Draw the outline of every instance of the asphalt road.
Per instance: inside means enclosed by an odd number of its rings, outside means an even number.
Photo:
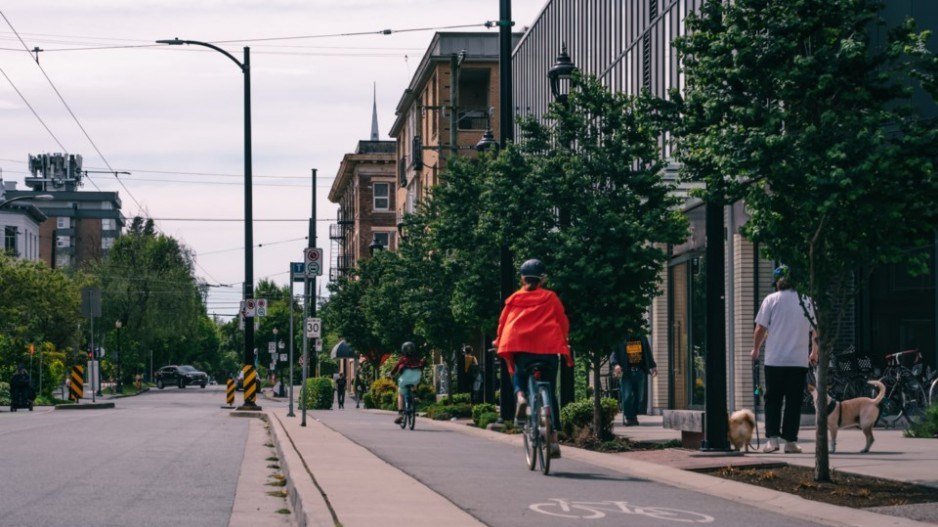
[[[140,396],[118,399],[114,409],[55,411],[47,408],[11,413],[5,407],[0,414],[0,526],[167,526],[227,526],[231,515],[248,432],[248,420],[230,418],[230,411],[219,408],[224,402],[224,387],[153,390]]]
[[[553,460],[550,477],[526,468],[521,447],[435,426],[427,419],[418,419],[415,431],[403,430],[393,424],[391,415],[356,410],[347,404],[346,410],[314,411],[315,418],[429,487],[489,526],[568,526],[579,520],[591,526],[706,524],[725,526],[793,527],[816,524],[779,515],[738,503],[638,478],[610,469],[568,459]]]

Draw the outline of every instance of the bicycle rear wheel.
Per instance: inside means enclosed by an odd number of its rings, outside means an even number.
[[[416,415],[416,411],[414,407],[412,405],[409,411],[407,419],[408,421],[408,426],[410,430],[413,430],[415,426]]]
[[[538,447],[538,455],[540,462],[540,467],[543,474],[548,476],[550,468],[550,462],[551,440],[553,428],[552,411],[550,394],[546,387],[542,386],[538,388],[537,401],[537,424],[538,432],[541,437]]]
[[[896,379],[892,377],[883,377],[880,381],[886,386],[886,392],[884,398],[880,404],[880,416],[879,420],[884,423],[887,427],[894,427],[896,423],[901,416],[902,408],[901,394],[898,388]]]
[[[926,400],[926,396],[923,388],[917,380],[905,380],[901,386],[903,402],[902,415],[910,426],[921,423],[925,419]]]

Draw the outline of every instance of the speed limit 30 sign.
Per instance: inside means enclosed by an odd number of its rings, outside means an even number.
[[[317,318],[309,317],[306,321],[306,336],[309,338],[321,338],[321,319]]]

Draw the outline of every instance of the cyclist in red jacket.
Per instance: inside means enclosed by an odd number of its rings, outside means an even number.
[[[561,301],[554,292],[541,287],[546,275],[546,268],[540,260],[530,259],[522,264],[520,270],[522,287],[506,300],[500,319],[495,344],[498,356],[504,358],[512,375],[513,385],[517,400],[517,418],[526,417],[527,403],[528,374],[525,370],[528,364],[537,361],[547,362],[546,376],[550,385],[554,432],[554,437],[551,443],[551,457],[560,457],[559,445],[556,441],[556,432],[559,428],[559,406],[556,394],[556,375],[559,364],[559,356],[563,356],[569,366],[573,367],[573,360],[568,344],[569,323]]]
[[[422,371],[426,363],[424,359],[418,355],[417,349],[414,343],[408,341],[403,344],[401,350],[401,355],[398,361],[392,369],[391,374],[392,377],[400,374],[397,380],[398,384],[398,397],[397,399],[398,415],[394,422],[399,425],[403,419],[404,396],[410,389],[410,385],[415,386],[421,381]]]

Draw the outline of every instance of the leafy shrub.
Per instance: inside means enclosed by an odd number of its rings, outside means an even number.
[[[447,405],[466,404],[471,404],[471,394],[467,393],[458,393],[454,394],[448,395],[441,400],[442,403]]]
[[[926,410],[925,417],[920,423],[912,425],[906,432],[906,436],[921,438],[938,438],[938,403],[932,403]]]
[[[422,411],[436,401],[436,394],[432,385],[428,383],[421,383],[415,388],[416,405],[418,410]]]
[[[376,407],[374,399],[371,392],[365,391],[362,397],[362,402],[366,409],[371,409]]]
[[[485,428],[492,423],[497,422],[499,414],[495,412],[485,412],[480,414],[476,423],[479,428]]]
[[[475,424],[481,428],[484,428],[484,426],[480,425],[480,415],[487,413],[498,413],[498,408],[494,404],[488,403],[481,403],[472,407],[472,419]]]
[[[612,439],[612,427],[618,408],[618,402],[611,398],[605,398],[601,400],[602,423],[602,429],[597,435],[593,429],[593,399],[583,399],[569,404],[561,410],[561,429],[567,437],[577,438],[586,435],[595,436],[602,440]]]
[[[331,409],[332,407],[334,392],[334,385],[332,379],[325,377],[317,377],[307,379],[306,392],[306,400],[301,402],[300,410],[304,408],[303,403],[305,403],[305,408],[318,409]]]
[[[445,398],[444,400],[427,406],[425,410],[428,417],[435,420],[448,420],[454,418],[467,418],[472,416],[472,409],[470,404],[466,403],[445,404],[451,398]]]
[[[370,391],[372,398],[373,408],[396,411],[397,407],[397,386],[395,382],[386,378],[380,378],[372,383]]]
[[[0,406],[9,406],[11,403],[10,387],[8,383],[4,382],[0,382]]]

